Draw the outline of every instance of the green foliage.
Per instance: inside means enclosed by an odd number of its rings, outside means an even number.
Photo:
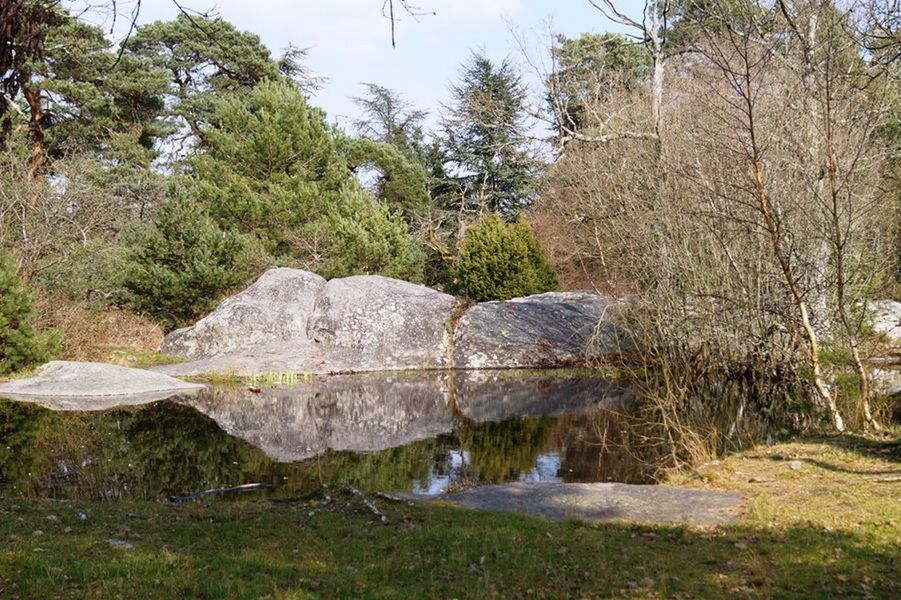
[[[437,156],[431,160],[433,177],[437,179],[434,193],[446,208],[474,212],[491,209],[508,217],[516,215],[532,201],[541,165],[532,150],[526,128],[526,89],[520,77],[508,60],[497,65],[483,55],[475,53],[463,67],[461,82],[451,88],[453,100],[443,119]]]
[[[160,21],[140,27],[127,44],[127,53],[171,74],[166,96],[169,117],[178,125],[186,123],[193,134],[203,139],[203,127],[211,117],[215,100],[236,91],[250,89],[261,82],[281,78],[279,64],[255,34],[240,31],[224,19],[182,14],[172,21],[164,22]]]
[[[157,118],[164,109],[162,94],[166,87],[168,76],[165,72],[134,56],[118,56],[100,28],[73,18],[59,8],[61,17],[43,29],[44,49],[41,55],[26,65],[21,74],[23,93],[28,100],[31,120],[29,128],[36,150],[52,159],[87,152],[123,164],[136,159],[145,168],[155,155],[154,141],[166,133],[166,129]]]
[[[33,296],[24,287],[17,275],[15,265],[7,256],[0,251],[0,376],[49,360],[55,341],[52,335],[36,333],[31,322],[34,317]]]
[[[422,164],[426,146],[424,138],[423,124],[428,112],[415,109],[412,104],[395,91],[376,84],[368,83],[363,85],[367,91],[367,96],[352,98],[364,116],[354,121],[354,127],[362,138],[392,146],[398,150],[410,161]]]
[[[459,434],[462,445],[470,454],[473,467],[478,474],[480,482],[484,484],[504,483],[513,480],[523,473],[528,473],[535,466],[538,455],[547,447],[549,438],[555,419],[547,416],[528,418],[512,418],[501,422],[473,423],[462,423]]]
[[[244,256],[245,240],[240,234],[220,230],[201,207],[187,199],[176,197],[161,206],[154,217],[154,230],[135,228],[126,234],[126,243],[129,249],[123,283],[128,293],[126,300],[135,310],[153,316],[168,330],[181,325],[214,308],[222,293],[245,282],[251,275]]]
[[[327,258],[321,269],[328,278],[358,274],[378,274],[419,283],[423,278],[424,255],[420,247],[410,235],[406,224],[398,213],[391,213],[386,205],[374,202],[361,190],[355,186],[344,194],[343,202],[330,208],[327,219],[327,229],[329,237]]]
[[[581,130],[599,125],[591,116],[591,104],[608,99],[616,90],[633,89],[649,76],[651,68],[651,57],[645,48],[621,35],[584,33],[577,38],[568,38],[559,34],[552,51],[555,67],[554,76],[547,82],[549,93],[548,101],[557,121],[557,130]]]
[[[528,224],[521,221],[514,224],[505,223],[497,214],[491,214],[469,229],[463,242],[454,272],[456,291],[478,301],[502,300],[555,290],[558,284],[554,270]]]
[[[191,159],[192,176],[188,181],[189,194],[204,206],[222,229],[252,235],[276,262],[320,270],[333,277],[361,273],[377,273],[410,280],[422,279],[422,256],[400,215],[392,214],[387,205],[372,201],[348,168],[347,149],[340,144],[336,133],[326,124],[323,112],[308,105],[304,96],[293,86],[284,82],[264,82],[245,94],[235,94],[218,102],[214,115],[215,125],[205,135],[205,151]],[[397,175],[397,186],[391,188],[399,203],[410,210],[423,200],[415,197],[417,171],[390,147],[360,141],[387,159],[385,173]]]
[[[425,169],[417,162],[409,158],[397,147],[391,144],[377,142],[367,139],[353,139],[346,142],[348,158],[351,164],[376,169],[379,173],[375,192],[377,198],[384,203],[392,210],[399,211],[408,219],[422,214],[428,208],[429,196],[427,187],[428,177]]]

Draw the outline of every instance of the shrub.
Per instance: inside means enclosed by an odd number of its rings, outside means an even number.
[[[252,274],[245,258],[245,238],[238,233],[221,231],[197,204],[182,198],[175,198],[160,206],[154,219],[154,230],[134,229],[125,236],[129,248],[123,284],[128,292],[127,301],[137,311],[152,316],[167,330],[189,323],[200,315],[213,309],[222,293],[245,282]]]
[[[454,290],[477,301],[504,300],[554,290],[558,285],[554,270],[528,224],[521,221],[514,224],[505,223],[497,214],[491,214],[470,228],[461,247],[454,273]]]
[[[33,295],[26,290],[17,275],[14,263],[0,251],[0,376],[49,360],[55,343],[54,335],[48,333],[40,334],[35,331],[32,325],[32,320],[35,316]]]

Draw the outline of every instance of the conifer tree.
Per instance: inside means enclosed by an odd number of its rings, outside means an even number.
[[[26,290],[16,274],[15,263],[0,250],[0,375],[5,375],[29,366],[43,362],[49,359],[53,345],[53,335],[37,333],[31,323],[35,315],[33,295]]]

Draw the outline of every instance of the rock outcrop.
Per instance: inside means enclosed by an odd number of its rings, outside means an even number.
[[[453,335],[451,322],[457,300],[430,288],[380,276],[364,275],[323,281],[319,276],[300,270],[283,268],[268,271],[250,287],[225,301],[213,313],[192,326],[168,334],[160,351],[189,359],[187,363],[158,367],[158,371],[177,376],[223,373],[242,375],[271,371],[327,373],[397,370],[536,368],[580,365],[593,356],[619,351],[615,304],[593,291],[549,293],[501,302],[489,302],[473,306],[462,316]]]
[[[901,346],[901,302],[889,300],[874,301],[870,303],[869,307],[872,312],[872,323],[874,331],[885,336],[892,345],[897,346]]]
[[[535,368],[581,365],[591,357],[619,351],[616,318],[616,305],[603,296],[593,292],[581,291],[577,292],[553,292],[505,301],[487,302],[472,307],[462,316],[455,329],[453,357],[455,367],[468,369]]]
[[[36,377],[16,380],[0,385],[0,398],[35,402],[56,410],[97,410],[111,406],[145,403],[178,395],[197,392],[205,388],[202,384],[187,383],[162,374],[144,370],[99,363],[59,361],[53,361],[44,366]]]
[[[329,362],[360,370],[435,369],[450,366],[447,354],[451,316],[456,301],[453,297],[419,285],[379,276],[356,276],[329,281],[319,298],[310,321],[308,333],[322,355],[331,358]]]
[[[203,359],[247,352],[274,343],[288,346],[306,341],[308,321],[320,293],[327,281],[316,274],[296,269],[276,268],[267,271],[255,282],[243,291],[223,301],[215,311],[192,326],[176,330],[166,336],[160,347],[160,352],[192,360]]]
[[[268,271],[247,289],[226,300],[211,314],[193,326],[175,331],[166,336],[160,350],[192,361],[156,368],[161,372],[176,376],[187,376],[220,373],[239,375],[286,371],[322,374],[355,371],[440,369],[448,366],[449,325],[455,303],[454,297],[423,286],[379,276],[357,276],[327,281],[312,273],[295,269],[280,268]]]

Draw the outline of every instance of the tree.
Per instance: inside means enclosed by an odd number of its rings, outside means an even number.
[[[166,74],[132,57],[117,57],[100,28],[74,19],[55,3],[32,0],[18,7],[25,21],[9,36],[14,56],[10,59],[6,76],[7,109],[13,108],[27,118],[33,149],[31,172],[34,177],[44,170],[47,160],[87,151],[121,163],[137,158],[145,166],[153,157],[154,140],[163,133],[156,120],[163,107],[161,93],[165,86]],[[8,109],[4,119],[4,142],[15,119]],[[15,105],[20,93],[25,106],[24,112]]]
[[[32,294],[25,290],[16,273],[15,264],[0,250],[0,376],[49,360],[55,341],[51,335],[36,333],[31,322],[35,316]]]
[[[421,198],[406,197],[411,203],[395,206],[381,205],[366,194],[350,169],[347,142],[325,122],[323,111],[310,107],[302,93],[288,82],[265,82],[244,93],[230,95],[216,102],[211,126],[206,129],[203,151],[189,160],[190,176],[187,180],[188,194],[203,206],[221,229],[252,235],[276,262],[315,270],[324,269],[335,276],[364,272],[386,272],[398,277],[421,278],[421,259],[402,219],[389,211],[400,208],[411,209]],[[395,153],[398,167],[385,169],[389,175],[401,175],[407,161]],[[396,182],[417,184],[416,172],[409,181],[398,176]],[[378,146],[383,151],[391,147]]]
[[[400,212],[407,220],[411,221],[425,212],[429,207],[428,178],[426,170],[416,161],[407,157],[402,151],[392,144],[380,143],[367,139],[351,139],[344,142],[346,153],[352,172],[361,167],[375,170],[378,174],[373,190],[377,199],[392,210]]]
[[[0,147],[5,147],[7,137],[11,131],[16,113],[24,116],[16,102],[18,96],[30,79],[31,63],[42,59],[44,53],[47,27],[58,24],[63,17],[53,0],[10,0],[0,12],[0,71],[0,92],[3,96],[0,105]],[[40,108],[35,98],[30,96],[27,100],[31,109]],[[40,113],[36,121],[32,114],[32,123],[40,124]]]
[[[597,107],[621,90],[630,91],[645,83],[651,72],[651,60],[644,47],[621,35],[609,34],[583,34],[577,38],[568,38],[559,34],[551,51],[554,68],[546,84],[548,88],[548,101],[559,138],[564,141],[568,138],[566,131],[589,133],[605,127],[607,119],[596,113]]]
[[[521,221],[514,224],[505,223],[498,215],[493,213],[483,218],[468,230],[462,245],[454,271],[456,291],[476,301],[505,300],[555,290],[558,284],[554,271],[541,247],[527,224]]]
[[[414,108],[412,104],[395,91],[373,83],[365,83],[366,96],[356,97],[352,99],[364,116],[353,121],[354,127],[360,137],[375,142],[392,145],[410,161],[422,163],[425,150],[423,123],[428,113]]]
[[[246,282],[252,274],[242,255],[246,242],[242,236],[234,232],[220,230],[202,207],[179,194],[158,208],[154,217],[154,230],[135,228],[125,234],[128,249],[127,264],[122,283],[128,293],[125,301],[139,312],[153,316],[167,330],[189,323],[198,316],[213,309],[224,292]]]
[[[508,60],[497,65],[483,55],[474,54],[462,69],[461,82],[451,88],[453,103],[445,108],[439,142],[440,158],[433,172],[441,179],[436,187],[441,193],[436,199],[446,207],[464,213],[495,211],[507,218],[513,218],[532,202],[540,165],[531,146],[527,130],[525,103],[526,91],[521,79]]]
[[[169,84],[165,98],[169,116],[179,128],[187,126],[189,137],[203,140],[205,125],[211,117],[215,98],[238,91],[250,89],[264,81],[272,81],[284,77],[282,68],[286,68],[289,75],[297,69],[297,54],[291,48],[281,63],[273,57],[255,34],[240,31],[230,23],[222,19],[182,12],[175,20],[167,22],[160,21],[140,27],[126,43],[127,54],[148,62],[169,74]]]

